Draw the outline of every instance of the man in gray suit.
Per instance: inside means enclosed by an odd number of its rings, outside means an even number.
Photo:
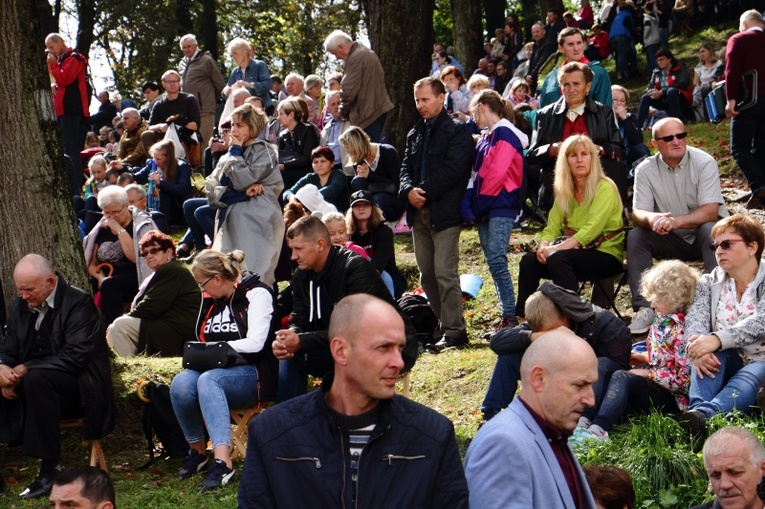
[[[526,351],[521,362],[522,391],[507,409],[488,422],[477,434],[468,451],[465,468],[470,494],[470,507],[474,509],[499,508],[570,508],[595,509],[595,503],[580,466],[567,442],[584,410],[595,403],[593,385],[597,379],[597,360],[590,345],[567,329],[556,329],[539,337]]]

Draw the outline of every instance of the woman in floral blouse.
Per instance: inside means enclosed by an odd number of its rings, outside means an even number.
[[[686,329],[688,355],[693,363],[690,392],[690,410],[681,417],[680,424],[694,435],[699,435],[705,431],[705,420],[713,415],[738,410],[747,414],[756,403],[758,390],[765,379],[765,291],[765,270],[761,261],[765,239],[761,223],[750,215],[737,214],[719,221],[711,231],[718,267],[700,279],[687,320]]]
[[[659,263],[643,275],[641,282],[641,293],[647,296],[657,313],[649,330],[647,340],[647,354],[633,354],[631,361],[638,367],[629,371],[617,371],[612,376],[597,415],[590,424],[585,417],[580,419],[579,427],[575,434],[580,438],[605,439],[611,427],[621,419],[628,408],[634,412],[647,413],[654,409],[669,413],[678,413],[688,407],[688,388],[690,381],[690,362],[687,358],[684,336],[685,313],[690,305],[699,276],[698,271],[679,261],[672,260]]]

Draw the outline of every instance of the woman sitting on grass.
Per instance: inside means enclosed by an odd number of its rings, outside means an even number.
[[[660,263],[644,273],[641,282],[641,293],[646,296],[657,313],[649,330],[647,340],[647,354],[633,354],[631,360],[637,367],[629,371],[616,371],[612,376],[596,417],[591,422],[585,417],[581,417],[575,435],[579,438],[606,439],[611,428],[621,420],[628,408],[635,412],[648,413],[653,409],[668,413],[679,413],[688,407],[688,388],[690,381],[690,362],[686,356],[684,336],[685,314],[690,305],[699,275],[698,271],[677,260],[668,260]]]
[[[735,410],[750,413],[757,400],[757,394],[765,375],[765,269],[761,261],[765,240],[762,226],[758,220],[749,215],[737,214],[718,221],[711,232],[718,268],[700,278],[687,320],[686,331],[689,357],[693,363],[690,392],[690,410],[681,417],[680,424],[693,435],[701,435],[705,429],[705,420],[718,413],[727,413]]]

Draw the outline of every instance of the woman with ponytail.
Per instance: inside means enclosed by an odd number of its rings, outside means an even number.
[[[196,328],[197,340],[205,342],[225,342],[241,359],[232,366],[201,371],[186,369],[173,378],[170,393],[174,410],[190,449],[178,476],[185,479],[209,469],[205,479],[197,486],[200,492],[208,491],[227,484],[234,476],[230,453],[230,409],[243,409],[256,405],[260,401],[274,401],[278,372],[278,364],[270,346],[275,333],[274,308],[274,296],[271,288],[262,282],[257,275],[246,271],[244,252],[237,250],[227,254],[212,250],[204,250],[195,258],[191,268],[194,278],[203,292],[203,300]],[[214,459],[212,466],[208,464],[206,449],[205,427],[212,443]]]
[[[507,254],[510,235],[521,211],[525,197],[523,148],[528,146],[528,137],[513,125],[514,113],[512,105],[493,90],[482,90],[474,97],[470,106],[473,117],[480,128],[485,130],[477,143],[473,173],[462,206],[462,213],[464,221],[476,224],[482,249],[495,285],[502,311],[502,320],[499,328],[517,325],[513,284],[507,264]]]

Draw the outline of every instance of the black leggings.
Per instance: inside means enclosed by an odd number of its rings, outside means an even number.
[[[519,269],[518,296],[516,307],[517,316],[525,317],[525,303],[527,299],[538,287],[541,279],[552,279],[554,284],[574,291],[578,290],[578,282],[586,276],[595,279],[606,279],[619,273],[622,269],[622,262],[612,255],[593,249],[571,249],[556,252],[547,259],[547,263],[543,264],[538,261],[535,253],[526,253],[522,258]]]

